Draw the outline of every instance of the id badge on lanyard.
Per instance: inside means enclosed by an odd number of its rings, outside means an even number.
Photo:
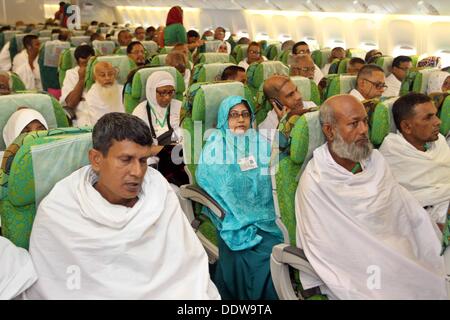
[[[238,160],[238,161],[241,171],[246,171],[258,168],[257,162],[256,161],[253,155],[250,156],[245,158],[242,158]]]

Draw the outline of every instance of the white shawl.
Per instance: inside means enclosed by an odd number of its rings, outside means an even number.
[[[93,186],[96,177],[90,166],[85,166],[56,184],[54,188],[39,206],[34,223],[30,241],[30,252],[40,280],[26,292],[26,297],[33,299],[220,299],[219,295],[209,276],[207,255],[182,210],[175,194],[161,174],[152,168],[148,168],[137,203],[131,208],[111,204],[100,195]]]
[[[6,238],[0,237],[0,300],[12,299],[16,297],[33,284],[38,279],[32,263],[30,255],[25,249],[17,247]]]
[[[384,140],[380,150],[388,163],[393,174],[397,181],[410,192],[420,203],[424,207],[433,206],[427,209],[434,221],[438,223],[445,223],[450,199],[450,149],[447,144],[445,139],[440,133],[437,141],[430,143],[430,148],[425,152],[419,151],[404,138],[401,133],[390,133]]]
[[[24,128],[33,121],[38,120],[47,130],[48,128],[47,123],[44,117],[37,111],[33,109],[29,108],[24,108],[18,110],[11,115],[6,124],[3,130],[3,137],[6,147],[8,147],[21,133]]]
[[[361,163],[363,171],[355,175],[337,164],[329,153],[328,145],[325,144],[314,151],[314,155],[302,175],[296,195],[297,245],[303,248],[310,263],[331,292],[331,296],[341,299],[447,299],[444,263],[443,257],[439,256],[441,251],[441,235],[427,213],[411,195],[395,181],[384,159],[378,151],[374,150],[369,158]]]

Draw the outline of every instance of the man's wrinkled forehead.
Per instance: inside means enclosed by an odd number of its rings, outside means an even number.
[[[333,109],[336,120],[339,121],[339,119],[346,121],[353,119],[361,119],[366,118],[367,114],[363,104],[353,96],[345,95],[340,95],[342,96],[337,96],[326,103]]]
[[[109,63],[105,62],[100,62],[96,64],[94,71],[94,73],[98,73],[115,72],[115,70],[113,66]]]

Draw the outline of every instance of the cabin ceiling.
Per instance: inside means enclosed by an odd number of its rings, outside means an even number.
[[[123,6],[142,6],[169,7],[175,5],[179,5],[183,7],[187,7],[207,9],[230,10],[252,9],[257,10],[315,11],[336,12],[361,12],[387,14],[429,14],[450,15],[450,1],[446,0],[426,0],[422,1],[414,0],[338,0],[331,1],[327,0],[82,0],[82,2],[89,2],[93,4],[100,2],[105,5],[110,7]]]

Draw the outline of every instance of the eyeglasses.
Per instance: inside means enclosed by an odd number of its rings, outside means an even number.
[[[250,112],[246,111],[241,112],[241,113],[233,111],[229,113],[229,119],[238,119],[242,116],[245,119],[247,119],[251,117],[251,116]]]
[[[385,83],[379,82],[373,82],[367,79],[362,79],[370,83],[374,86],[375,86],[375,88],[379,90],[388,88],[388,87]]]
[[[156,92],[159,96],[163,97],[168,96],[173,96],[173,95],[175,92],[175,90],[164,91],[160,91],[156,90]]]
[[[300,54],[310,54],[310,50],[309,49],[307,50],[299,50],[295,53]]]
[[[262,53],[259,51],[249,50],[248,52],[251,54],[259,55]]]
[[[138,51],[133,51],[129,53],[133,54],[138,55],[138,54],[145,55],[145,51],[144,50],[140,50]]]

